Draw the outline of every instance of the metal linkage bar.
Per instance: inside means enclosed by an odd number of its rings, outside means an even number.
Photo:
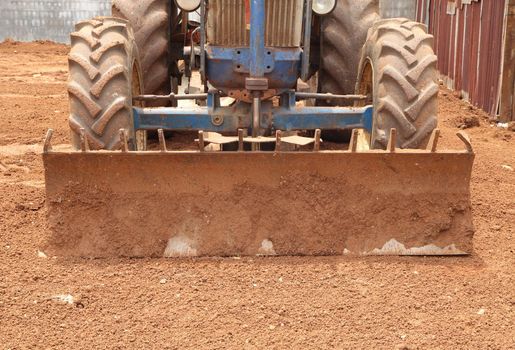
[[[305,82],[308,78],[310,62],[310,53],[311,49],[310,44],[311,37],[312,7],[312,0],[305,0],[306,5],[304,15],[304,27],[303,46],[303,50],[301,68],[301,79]]]
[[[168,107],[166,108],[133,108],[134,126],[136,130],[155,130],[159,129],[168,130],[199,130],[219,132],[236,132],[239,128],[246,129],[250,128],[252,124],[252,115],[235,113],[235,109],[228,107],[217,107],[210,112],[206,107],[186,108],[178,108]],[[272,128],[286,131],[299,130],[311,130],[320,129],[325,130],[342,129],[363,128],[370,132],[372,127],[372,117],[373,111],[372,107],[355,108],[341,107],[306,107],[304,108],[274,108],[271,113],[271,118],[263,118],[260,125],[261,129],[268,129]]]
[[[180,100],[205,100],[209,97],[207,93],[193,94],[176,94],[172,93],[168,95],[143,95],[133,96],[133,101],[158,101],[169,100],[173,102]]]
[[[221,132],[233,132],[240,128],[248,128],[251,124],[251,116],[238,114],[231,107],[220,107],[212,110],[211,113],[207,107],[186,108],[175,108],[171,107],[157,108],[139,108],[133,107],[134,126],[136,130],[155,130],[159,129],[168,130],[175,130],[192,131],[197,130]]]
[[[363,128],[370,132],[372,129],[373,109],[370,105],[369,107],[352,108],[346,107],[314,107],[292,108],[279,108],[272,111],[273,122],[274,128],[288,131],[295,130],[313,130],[318,129],[325,130]]]
[[[361,100],[365,100],[369,97],[366,95],[336,95],[329,93],[319,93],[301,92],[297,92],[296,91],[295,96],[297,100],[312,99],[335,100],[335,99],[344,100],[354,101]]]
[[[252,127],[252,116],[244,111],[238,111],[231,107],[213,107],[211,111],[207,107],[184,108],[175,108],[171,107],[161,108],[134,108],[133,110],[135,130],[155,130],[159,129],[168,130],[198,130],[220,132],[236,132],[239,128],[246,129]],[[271,118],[263,118],[260,125],[260,129],[268,129],[272,128],[286,131],[299,130],[312,130],[319,129],[323,130],[342,129],[363,128],[371,132],[372,125],[373,107],[359,107],[361,108],[336,107],[273,108],[271,112]]]
[[[201,0],[200,15],[201,19],[200,26],[200,51],[201,49],[200,58],[200,71],[202,83],[206,86],[207,85],[206,74],[206,57],[205,53],[206,35],[206,26],[205,24],[207,19],[206,14],[206,0]]]

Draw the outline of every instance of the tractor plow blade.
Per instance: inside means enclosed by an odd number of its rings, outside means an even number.
[[[49,250],[58,255],[102,257],[122,256],[139,257],[267,255],[458,255],[471,253],[473,229],[471,220],[469,184],[474,154],[467,152],[398,151],[368,151],[363,153],[332,151],[310,152],[66,152],[45,152],[44,157],[48,213],[52,234],[49,241]]]

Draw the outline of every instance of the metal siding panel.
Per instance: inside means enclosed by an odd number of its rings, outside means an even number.
[[[455,53],[455,89],[459,91],[463,90],[462,80],[463,74],[463,45],[464,41],[463,38],[464,36],[465,12],[464,8],[460,6],[457,10],[456,32]]]
[[[506,14],[506,18],[505,41],[502,78],[502,83],[500,103],[500,120],[504,122],[515,121],[515,0],[511,0],[507,5]]]
[[[435,51],[439,59],[438,66],[440,73],[453,81],[456,89],[464,91],[472,103],[494,116],[497,112],[501,66],[503,52],[502,43],[505,3],[504,1],[483,1],[466,4],[457,3],[456,15],[447,15],[447,6],[448,0],[418,0],[418,20],[425,16],[422,8],[429,3],[429,30],[435,37]]]
[[[502,41],[503,27],[504,5],[499,1],[484,1],[483,4],[481,43],[480,60],[480,78],[481,84],[478,84],[477,101],[480,107],[493,115],[497,114],[498,90],[500,78],[500,71],[502,59]]]
[[[440,73],[446,76],[450,75],[449,63],[450,57],[450,52],[452,39],[451,34],[451,21],[450,16],[447,15],[447,5],[446,7],[447,0],[438,0],[437,4],[438,2],[436,25],[438,29],[437,33],[438,39],[438,45],[437,49],[439,60],[439,67]]]
[[[450,36],[449,47],[448,75],[452,80],[452,88],[455,89],[455,74],[456,62],[455,58],[456,40],[457,36],[456,29],[457,14],[448,16],[450,20],[449,23]]]

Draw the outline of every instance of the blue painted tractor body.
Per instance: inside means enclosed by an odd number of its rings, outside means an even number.
[[[270,134],[277,130],[289,131],[302,130],[337,130],[361,128],[370,133],[372,128],[372,107],[343,107],[321,106],[313,107],[297,106],[296,101],[306,99],[338,99],[348,101],[364,99],[364,96],[308,93],[298,93],[296,89],[298,78],[306,82],[316,69],[310,62],[310,50],[312,19],[311,0],[304,2],[302,12],[302,41],[298,47],[265,46],[267,14],[264,0],[250,0],[248,31],[249,35],[248,46],[226,46],[207,43],[206,14],[206,5],[203,1],[200,8],[200,47],[191,49],[198,58],[200,65],[199,69],[206,92],[189,96],[172,94],[168,96],[136,96],[138,100],[167,99],[174,101],[188,98],[206,101],[205,106],[184,107],[134,108],[134,125],[137,130],[196,130],[220,132],[235,132],[239,129],[245,129],[253,136]],[[220,106],[220,98],[224,96],[233,97],[237,102],[230,106]],[[278,95],[280,102],[274,105],[271,99]]]

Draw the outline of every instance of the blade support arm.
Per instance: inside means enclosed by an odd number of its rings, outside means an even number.
[[[164,108],[135,108],[133,110],[135,129],[140,130],[198,130],[220,132],[235,132],[239,129],[251,128],[254,121],[248,108],[222,107],[211,108],[207,107],[179,108],[170,107]],[[290,108],[280,107],[269,110],[272,118],[262,118],[259,126],[263,129],[288,130],[315,130],[348,129],[361,128],[370,131],[372,126],[372,118],[373,108],[369,106],[359,108],[341,107],[306,107]]]

